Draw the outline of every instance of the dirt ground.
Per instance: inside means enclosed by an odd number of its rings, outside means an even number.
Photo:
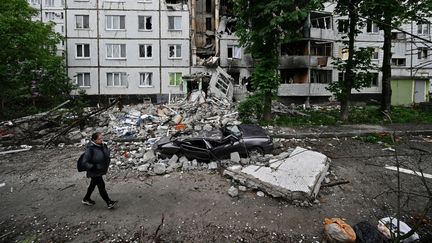
[[[138,171],[112,168],[106,178],[107,189],[112,199],[119,200],[119,206],[113,210],[108,210],[96,190],[92,197],[97,203],[92,207],[82,205],[81,200],[89,182],[84,173],[77,173],[75,165],[82,148],[71,145],[46,149],[35,147],[30,151],[0,156],[0,184],[5,183],[0,189],[0,242],[7,242],[203,242],[321,242],[324,217],[340,217],[352,226],[363,220],[376,225],[379,218],[397,215],[397,176],[396,172],[385,169],[384,165],[394,165],[397,159],[402,163],[402,167],[418,169],[418,165],[427,173],[432,174],[431,152],[432,146],[428,139],[417,137],[402,137],[401,144],[395,147],[398,156],[381,144],[372,144],[349,138],[285,140],[283,150],[300,146],[322,152],[332,159],[328,177],[331,181],[348,180],[348,184],[321,188],[317,201],[308,206],[301,206],[268,196],[260,197],[253,191],[241,192],[238,198],[230,197],[227,192],[232,183],[230,179],[223,177],[219,172],[201,171],[172,173],[164,176],[146,176]],[[418,232],[423,242],[432,242],[432,216],[430,211],[425,218],[421,216],[427,201],[425,187],[418,176],[401,174],[401,219],[410,225],[420,222],[421,226]],[[432,179],[426,179],[430,187]]]

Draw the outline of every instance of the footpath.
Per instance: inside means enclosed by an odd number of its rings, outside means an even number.
[[[315,138],[338,137],[349,137],[370,135],[380,133],[391,133],[399,136],[404,135],[432,135],[432,124],[400,124],[378,125],[367,125],[361,124],[349,125],[327,126],[296,127],[274,127],[270,126],[266,129],[272,137],[277,138]]]

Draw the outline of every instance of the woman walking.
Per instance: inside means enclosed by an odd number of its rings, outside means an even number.
[[[85,166],[87,173],[87,177],[91,179],[87,192],[82,201],[82,204],[92,206],[96,203],[90,197],[96,186],[97,186],[100,194],[103,199],[106,203],[109,209],[113,209],[117,202],[110,199],[106,190],[104,181],[102,177],[104,175],[107,173],[110,162],[110,152],[107,146],[103,141],[103,136],[101,132],[97,132],[92,135],[91,140],[87,145],[85,153],[83,159],[83,165]]]

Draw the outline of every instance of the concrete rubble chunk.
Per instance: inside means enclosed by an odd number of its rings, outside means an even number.
[[[156,157],[156,156],[153,150],[150,150],[146,152],[143,157],[144,162],[149,163],[151,163],[155,161]]]
[[[162,163],[155,163],[153,166],[153,172],[158,175],[161,175],[166,173],[166,164]]]
[[[178,160],[178,156],[177,155],[173,155],[169,160],[168,163],[169,165],[176,164]]]
[[[239,163],[241,160],[240,156],[238,152],[234,152],[230,154],[230,158],[232,162],[237,163]]]
[[[291,200],[310,200],[315,198],[318,193],[322,182],[326,174],[330,164],[330,159],[323,154],[299,147],[297,147],[288,158],[276,161],[267,166],[262,166],[252,165],[246,166],[239,170],[238,166],[229,167],[223,174],[231,177],[247,187],[261,190],[275,197],[282,197]]]
[[[238,187],[239,191],[245,192],[246,190],[247,192],[247,187],[241,185]]]
[[[215,162],[210,162],[208,165],[208,169],[212,170],[216,170],[218,167],[217,163]]]
[[[232,186],[231,186],[228,191],[228,194],[232,197],[237,197],[239,193],[238,189],[236,187]]]
[[[141,165],[137,167],[137,170],[141,172],[145,172],[148,171],[150,164],[143,164],[145,165]]]

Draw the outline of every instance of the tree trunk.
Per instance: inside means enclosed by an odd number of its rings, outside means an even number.
[[[347,121],[349,117],[349,106],[353,81],[353,70],[354,47],[356,32],[356,28],[358,20],[357,12],[356,8],[357,0],[350,0],[349,9],[350,9],[349,14],[349,29],[348,36],[349,40],[348,49],[348,58],[346,68],[346,73],[344,81],[344,92],[343,97],[341,101],[341,110],[340,117],[342,121]]]
[[[272,101],[272,92],[270,91],[266,91],[264,97],[263,115],[263,119],[266,121],[271,121],[272,119],[271,109]]]
[[[385,21],[386,25],[384,27],[384,40],[383,51],[384,51],[382,71],[383,76],[382,79],[382,96],[381,109],[383,112],[390,113],[391,103],[391,97],[392,93],[391,86],[391,60],[392,56],[391,47],[391,27],[388,15],[385,15]]]

